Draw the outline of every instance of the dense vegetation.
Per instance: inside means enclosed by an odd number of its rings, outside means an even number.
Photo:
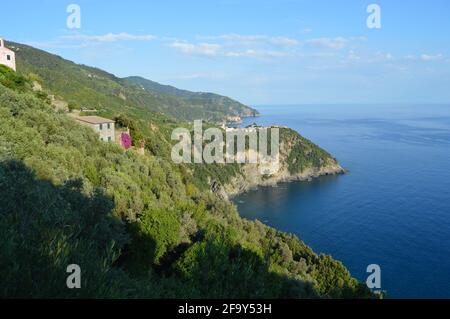
[[[329,164],[337,164],[337,161],[330,154],[307,139],[301,136],[296,132],[291,129],[283,128],[280,132],[280,139],[289,143],[289,153],[287,156],[288,171],[292,174],[300,173],[306,169],[311,168],[319,168]]]
[[[214,118],[220,119],[225,109],[228,116],[254,116],[259,115],[257,111],[229,98],[212,93],[196,92],[181,90],[169,85],[162,85],[156,82],[140,77],[128,77],[123,80],[129,83],[135,84],[149,91],[157,92],[174,96],[185,100],[190,104],[205,108],[208,112],[215,113]]]
[[[124,151],[115,145],[100,142],[93,131],[76,123],[63,112],[56,112],[44,93],[31,90],[35,75],[19,75],[1,66],[0,71],[0,203],[0,297],[98,297],[102,298],[137,297],[188,297],[209,298],[370,297],[370,292],[353,278],[342,264],[324,255],[318,256],[295,236],[279,232],[260,223],[241,219],[233,205],[212,194],[203,180],[210,173],[204,172],[204,177],[197,178],[189,166],[176,166],[167,160],[167,133],[177,122],[160,114],[152,116],[151,126],[142,125],[135,113],[121,110],[122,121],[134,121],[134,134],[141,134],[146,141],[148,153],[144,155]],[[80,265],[82,270],[82,289],[66,289],[66,266],[73,263]],[[233,168],[224,173],[218,165],[204,169],[225,177],[235,173]],[[45,79],[45,72],[38,75]]]

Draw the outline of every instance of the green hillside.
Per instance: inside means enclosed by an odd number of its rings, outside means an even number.
[[[147,103],[154,103],[159,112],[167,112],[157,96],[147,93],[135,86],[123,86],[111,75],[100,70],[79,66],[30,47],[18,46],[18,74],[0,65],[0,185],[2,192],[0,199],[0,297],[5,298],[24,297],[63,298],[134,298],[138,297],[161,298],[336,298],[372,297],[366,287],[355,280],[341,263],[325,255],[317,255],[295,236],[283,233],[262,224],[240,218],[234,205],[209,191],[208,176],[225,179],[239,173],[239,167],[232,165],[175,166],[168,158],[171,143],[168,137],[172,128],[182,124],[164,114],[150,112]],[[139,155],[131,151],[125,152],[116,145],[104,143],[88,128],[79,125],[63,112],[55,110],[44,92],[61,96],[73,103],[92,103],[107,115],[116,117],[131,126],[133,135],[146,140],[147,155]],[[73,263],[82,267],[82,289],[66,289],[66,266]],[[142,98],[142,104],[123,105],[123,99],[113,97],[125,87],[129,88],[127,101]],[[36,79],[42,83],[44,91],[32,91],[33,83]],[[87,73],[100,81],[86,80]],[[314,159],[302,158],[303,164]],[[297,148],[296,153],[306,154]]]
[[[138,85],[148,91],[153,92],[157,92],[170,95],[175,96],[184,100],[191,105],[202,107],[209,112],[218,113],[224,112],[221,110],[227,110],[227,116],[238,116],[242,117],[255,116],[259,115],[258,111],[250,108],[232,99],[212,93],[194,92],[178,89],[172,86],[159,84],[159,83],[140,77],[128,77],[123,80]]]
[[[41,50],[17,43],[7,43],[8,47],[16,51],[18,72],[25,74],[35,74],[48,85],[50,91],[76,107],[88,109],[96,109],[101,112],[105,110],[113,110],[118,111],[130,108],[142,111],[141,116],[150,113],[147,111],[160,112],[177,119],[189,120],[202,119],[210,121],[220,121],[229,116],[258,114],[254,110],[228,98],[214,94],[190,93],[173,88],[174,92],[186,92],[183,95],[155,88],[162,86],[150,81],[147,83],[154,83],[155,89],[150,89],[146,83],[144,90],[141,84],[137,84],[131,79],[121,79],[99,69],[77,64]],[[145,84],[147,80],[141,79]]]

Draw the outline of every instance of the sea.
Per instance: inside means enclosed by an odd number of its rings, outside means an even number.
[[[316,252],[330,255],[344,264],[354,277],[364,282],[371,273],[367,272],[367,266],[374,264],[379,265],[381,272],[381,288],[389,298],[450,298],[450,105],[273,105],[256,107],[262,115],[257,118],[246,118],[242,125],[287,125],[332,154],[349,173],[343,175],[322,177],[309,182],[280,183],[277,187],[263,187],[238,196],[233,199],[242,217],[260,221],[279,230],[295,234]]]

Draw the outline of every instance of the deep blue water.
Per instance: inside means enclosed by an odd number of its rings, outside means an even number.
[[[242,216],[251,219],[258,219],[275,228],[296,234],[318,253],[326,253],[343,262],[353,275],[364,282],[367,277],[366,269],[369,264],[380,264],[382,289],[392,298],[450,298],[450,106],[436,105],[394,106],[356,105],[352,106],[330,105],[308,106],[266,106],[257,108],[264,115],[256,119],[247,119],[245,124],[256,122],[263,125],[276,124],[287,125],[333,154],[349,172],[345,175],[321,178],[310,183],[304,182],[282,184],[275,188],[263,188],[240,196],[234,199]]]

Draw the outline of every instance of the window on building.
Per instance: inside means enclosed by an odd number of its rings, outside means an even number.
[[[111,137],[108,137],[108,142],[111,142],[112,138],[111,140]]]
[[[11,56],[9,55],[7,55],[7,60],[10,61],[11,60]]]
[[[109,122],[107,125],[107,129],[110,129],[111,127]]]
[[[102,130],[103,128],[103,124],[99,124],[99,129]]]

